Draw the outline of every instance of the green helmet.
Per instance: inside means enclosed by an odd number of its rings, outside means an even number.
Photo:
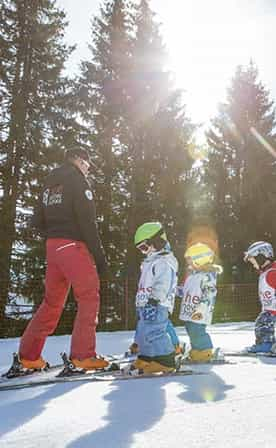
[[[157,222],[147,222],[137,228],[134,239],[135,246],[142,242],[146,240],[150,240],[158,234],[160,234],[160,237],[166,241],[167,239],[166,234],[163,230],[161,223]]]

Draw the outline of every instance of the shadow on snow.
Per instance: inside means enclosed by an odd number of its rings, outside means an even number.
[[[181,385],[185,390],[178,395],[184,402],[199,403],[203,403],[214,401],[223,400],[226,396],[228,390],[233,389],[233,385],[226,385],[224,381],[216,374],[210,371],[213,366],[204,366],[206,375],[197,375],[178,378],[162,378],[139,380],[131,380],[128,382],[118,382],[111,384],[112,390],[103,398],[109,402],[108,413],[105,418],[106,422],[105,426],[92,432],[87,434],[68,444],[66,448],[109,447],[112,440],[112,446],[119,448],[123,448],[130,447],[136,434],[145,432],[149,430],[160,421],[165,411],[166,405],[166,393],[165,386],[169,383],[176,382]],[[185,403],[183,403],[183,409],[185,409]]]

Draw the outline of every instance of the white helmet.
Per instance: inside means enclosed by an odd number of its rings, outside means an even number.
[[[270,243],[262,241],[258,241],[250,245],[246,252],[244,254],[244,261],[247,261],[249,257],[258,257],[256,256],[261,255],[264,257],[268,259],[272,259],[274,257],[274,253],[272,245]]]

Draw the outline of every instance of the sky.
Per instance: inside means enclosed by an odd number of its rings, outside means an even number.
[[[238,65],[248,66],[251,58],[259,70],[259,79],[271,93],[271,99],[276,100],[276,65],[274,56],[276,40],[276,0],[150,0],[150,6],[156,13],[156,19],[160,25],[161,33],[169,54],[168,67],[174,74],[176,86],[184,89],[184,99],[189,115],[194,122],[201,123],[206,127],[217,111],[217,104],[225,100],[227,89]],[[77,44],[77,48],[67,65],[68,71],[73,74],[78,72],[79,62],[89,57],[89,51],[87,45],[90,39],[90,25],[92,17],[99,12],[99,6],[103,0],[57,0],[57,4],[65,10],[68,18],[69,24],[65,38],[69,44]]]

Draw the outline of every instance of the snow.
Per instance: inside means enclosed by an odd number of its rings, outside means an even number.
[[[31,389],[0,392],[0,447],[95,448],[168,448],[172,447],[229,448],[254,447],[271,448],[275,447],[276,432],[275,417],[276,379],[276,359],[268,358],[258,359],[257,358],[230,358],[236,364],[205,366],[196,366],[197,370],[205,371],[205,375],[152,379],[142,379],[137,381],[89,383],[78,382],[44,386]],[[254,324],[249,322],[213,325],[210,329],[215,345],[229,350],[238,349],[251,344],[254,338]],[[133,332],[117,332],[115,333],[98,333],[98,352],[106,354],[124,352],[132,340]],[[65,349],[68,353],[69,336],[49,337],[43,355],[52,363],[59,363],[59,353]],[[12,352],[18,348],[18,339],[0,339],[0,374],[10,366]],[[180,327],[176,329],[182,341],[187,339],[185,331]]]

